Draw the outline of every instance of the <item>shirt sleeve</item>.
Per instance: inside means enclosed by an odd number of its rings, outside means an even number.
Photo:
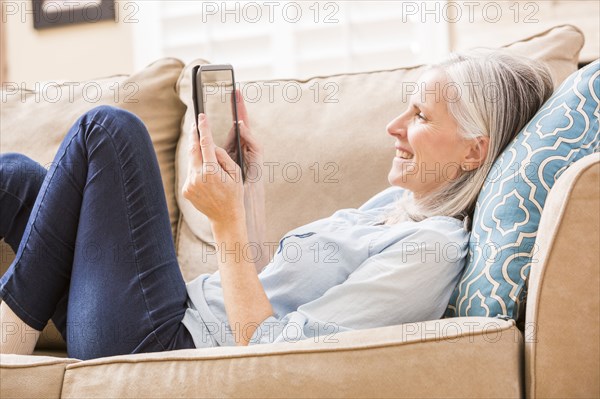
[[[251,337],[250,344],[294,341],[326,335],[325,341],[334,340],[337,333],[350,330],[371,328],[420,321],[438,319],[443,315],[452,292],[462,272],[467,249],[466,241],[453,239],[440,232],[427,228],[418,231],[364,261],[349,277],[346,281],[327,290],[324,295],[317,299],[300,306],[297,310],[282,317],[271,316],[262,322]]]

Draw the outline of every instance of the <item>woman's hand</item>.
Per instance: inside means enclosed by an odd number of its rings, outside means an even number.
[[[218,147],[214,144],[210,127],[204,114],[199,114],[198,123],[201,139],[199,139],[194,126],[190,135],[189,160],[188,174],[182,190],[183,197],[190,201],[197,209],[208,217],[212,225],[219,224],[232,224],[238,221],[245,223],[244,194],[244,189],[241,178],[241,171],[239,167],[231,158],[223,148]]]

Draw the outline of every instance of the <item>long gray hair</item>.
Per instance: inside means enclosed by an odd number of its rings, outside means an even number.
[[[396,205],[384,215],[384,224],[393,224],[407,220],[419,221],[431,216],[441,215],[459,218],[465,222],[465,226],[469,231],[477,198],[485,180],[495,160],[550,96],[553,91],[552,77],[546,65],[540,62],[502,50],[477,49],[467,52],[451,54],[447,60],[428,66],[428,69],[438,69],[444,72],[449,82],[463,94],[447,103],[449,113],[457,122],[459,133],[464,139],[475,139],[482,136],[489,136],[489,145],[486,159],[478,168],[466,171],[461,171],[458,177],[444,184],[438,189],[421,198],[417,199],[408,193],[397,201]]]

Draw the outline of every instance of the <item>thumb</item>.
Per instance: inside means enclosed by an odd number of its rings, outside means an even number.
[[[239,126],[240,135],[244,142],[248,144],[251,148],[255,150],[261,147],[260,146],[260,145],[255,137],[250,130],[247,125],[244,121],[240,120],[238,124]]]
[[[215,151],[217,160],[223,170],[225,171],[233,178],[237,180],[237,176],[241,177],[241,171],[239,167],[235,161],[230,157],[226,150],[220,147],[215,147]]]
[[[189,165],[195,169],[199,169],[202,167],[203,161],[196,125],[194,124],[191,131],[189,135],[188,143],[189,149]]]

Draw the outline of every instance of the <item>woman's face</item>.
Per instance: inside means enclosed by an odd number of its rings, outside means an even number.
[[[410,97],[408,109],[389,123],[386,128],[388,133],[395,138],[396,151],[388,177],[390,184],[408,189],[418,198],[427,194],[464,173],[460,166],[466,165],[468,170],[479,166],[474,162],[474,157],[480,159],[482,154],[473,152],[480,152],[476,144],[477,140],[466,140],[459,136],[457,123],[447,110],[447,99],[456,100],[455,92],[447,83],[447,79],[440,69],[432,69],[424,73],[417,83],[418,91]]]

